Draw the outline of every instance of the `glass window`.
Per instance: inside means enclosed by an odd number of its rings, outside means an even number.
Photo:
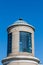
[[[8,36],[8,45],[7,56],[10,52],[11,54],[12,48],[12,33],[9,33]]]
[[[32,53],[32,42],[31,33],[30,32],[26,32],[20,31],[20,49],[19,47],[20,52],[27,52]]]

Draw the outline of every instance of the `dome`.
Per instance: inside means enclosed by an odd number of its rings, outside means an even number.
[[[8,27],[8,29],[14,26],[18,26],[19,25],[24,26],[22,25],[27,26],[28,26],[32,28],[34,30],[36,29],[31,25],[27,23],[27,22],[22,19],[20,19],[18,20]]]

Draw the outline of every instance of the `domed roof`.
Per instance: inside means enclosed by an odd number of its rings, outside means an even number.
[[[14,24],[11,25],[29,25],[27,22],[22,19],[17,20]]]
[[[8,29],[11,27],[21,25],[28,26],[34,29],[35,30],[33,26],[27,23],[27,22],[20,18],[19,20],[18,20],[8,27]]]

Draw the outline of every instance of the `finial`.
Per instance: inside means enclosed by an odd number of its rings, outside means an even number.
[[[19,20],[24,20],[21,18],[19,18]]]

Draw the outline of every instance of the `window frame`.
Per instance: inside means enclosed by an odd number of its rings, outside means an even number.
[[[7,48],[7,57],[12,51],[12,32],[10,33],[8,33],[8,37]],[[10,37],[11,37],[11,38],[10,39]]]
[[[27,31],[19,31],[19,52],[24,52],[32,53],[32,33]],[[27,51],[21,51],[23,50],[20,51],[20,32],[25,32],[27,35],[27,33],[31,34],[31,52]]]

